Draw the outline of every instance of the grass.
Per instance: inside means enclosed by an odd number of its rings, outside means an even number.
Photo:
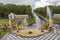
[[[8,19],[1,19],[0,22],[0,28],[3,27],[1,28],[5,27],[5,24],[8,24]],[[3,31],[5,30],[0,30],[0,35],[2,35],[2,36],[6,34],[8,31],[8,30]]]
[[[47,18],[46,17],[41,15],[42,14],[36,14],[39,16],[43,19],[46,20]]]
[[[35,18],[32,18],[28,20],[29,25],[30,24],[35,22]]]
[[[8,31],[8,30],[3,31],[5,30],[1,30],[0,32],[0,36],[4,36]]]
[[[8,24],[8,19],[1,19],[0,22],[0,27],[4,27],[5,24]]]
[[[3,27],[5,27],[5,24],[8,24],[8,19],[1,19],[0,22],[0,28]],[[0,35],[2,35],[2,36],[6,34],[8,31],[9,30],[3,31],[5,30],[0,30]],[[28,22],[29,24],[35,22],[35,19],[33,18],[29,19]]]
[[[60,19],[56,18],[53,19],[55,23],[60,23]],[[45,20],[49,18],[43,16],[39,14],[36,14],[41,17]]]
[[[0,28],[2,27],[6,27],[3,25],[8,24],[8,19],[1,19],[0,22]],[[28,20],[29,25],[30,24],[35,22],[35,18],[32,18]],[[7,31],[1,30],[0,31],[0,35],[4,35],[9,31],[5,30]],[[60,21],[60,19],[55,18],[54,20],[53,18],[54,22],[59,23]],[[40,14],[40,16],[41,16],[41,15]]]
[[[55,23],[60,23],[60,19],[55,18],[53,19]]]

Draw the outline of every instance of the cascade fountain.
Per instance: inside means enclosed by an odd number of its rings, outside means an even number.
[[[45,34],[45,33],[50,32],[52,28],[52,16],[51,16],[51,11],[50,8],[47,6],[47,15],[49,17],[49,19],[48,18],[46,24],[42,25],[42,22],[41,21],[43,21],[44,22],[45,21],[38,17],[35,12],[33,10],[35,10],[35,6],[34,6],[35,4],[32,5],[32,11],[36,21],[36,29],[34,28],[34,29],[31,29],[31,26],[30,29],[27,28],[26,30],[25,28],[19,29],[19,27],[18,26],[16,26],[17,30],[12,31],[12,33],[16,33],[18,35],[22,36],[22,37],[34,37]],[[28,25],[27,20],[25,19],[22,21],[22,26],[27,26]],[[44,37],[45,35],[43,37],[45,38],[43,38],[43,40],[46,39],[47,36],[46,37]],[[9,27],[12,26],[11,28],[12,29],[13,26],[12,25],[9,25]],[[10,23],[12,22],[9,19]],[[40,29],[40,27],[43,27]],[[48,25],[47,24],[48,24]],[[14,26],[15,27],[15,26]],[[33,28],[33,27],[32,27]],[[47,29],[46,28],[47,28]],[[18,30],[19,29],[19,30]],[[40,36],[41,37],[41,36]],[[51,37],[51,36],[50,36]],[[41,38],[40,39],[41,39]]]
[[[23,26],[27,26],[28,24],[27,20],[25,19],[24,19],[21,25]]]

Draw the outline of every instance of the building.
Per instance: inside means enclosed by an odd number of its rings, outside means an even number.
[[[60,14],[54,14],[54,18],[56,18],[60,19]]]
[[[15,15],[15,14],[11,13],[8,15],[9,16],[9,25],[8,27],[10,32],[11,32],[17,29],[17,30],[20,29],[20,26],[24,26],[24,25],[27,26],[27,18],[28,18],[28,15]],[[22,23],[24,23],[22,24]],[[23,24],[25,24],[23,25]],[[19,26],[18,26],[19,25]],[[19,28],[18,28],[19,27]]]

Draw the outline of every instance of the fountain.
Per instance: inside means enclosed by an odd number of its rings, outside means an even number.
[[[41,20],[36,14],[33,10],[35,9],[32,9],[32,11],[36,21],[36,28],[35,30],[32,26],[33,29],[32,30],[30,26],[30,29],[26,27],[28,29],[23,28],[28,25],[26,18],[28,18],[28,16],[24,15],[26,16],[22,15],[15,15],[16,20],[17,19],[21,19],[17,21],[19,22],[20,20],[22,22],[22,26],[23,30],[18,30],[19,28],[21,25],[20,26],[16,25],[16,28],[17,30],[11,32],[13,33],[17,33],[15,34],[20,35],[26,37],[32,37],[40,35],[42,35],[47,32],[48,32],[48,28],[50,31],[51,26],[52,28],[52,23],[51,18],[52,20],[51,16],[50,12],[51,13],[49,8],[47,6],[47,15],[49,16],[49,20],[45,23],[47,23],[49,24],[47,30],[45,30],[42,26],[41,22]],[[13,26],[11,28],[14,26],[10,25],[8,26]],[[45,26],[43,27],[47,28]],[[41,27],[43,28],[41,29],[40,30]],[[46,25],[48,24],[44,24]],[[11,16],[10,15],[10,17],[11,17]],[[17,22],[16,21],[16,23],[17,23]]]
[[[12,32],[17,34],[17,35],[25,36],[25,37],[34,37],[34,36],[43,35],[45,33],[50,31],[47,31],[51,29],[52,26],[52,16],[51,16],[51,11],[49,7],[47,7],[47,15],[50,18],[46,20],[46,24],[42,24],[42,22],[41,22],[42,20],[36,14],[34,11],[36,8],[35,8],[35,4],[30,5],[32,6],[32,13],[33,13],[33,15],[35,17],[35,20],[36,20],[36,29],[34,29],[33,27],[31,28],[31,27],[28,28],[27,26],[28,24],[26,18],[28,17],[26,15],[24,16],[24,15],[22,16],[21,15],[17,15],[16,18],[18,18],[19,19],[19,17],[22,23],[21,24],[20,26],[22,25],[22,28],[24,28],[23,30],[18,30],[19,27],[18,25],[16,27],[18,31],[16,32],[16,30]],[[46,25],[45,27],[44,25]],[[18,33],[18,31],[20,32]],[[18,17],[18,16],[20,16]],[[41,28],[43,28],[41,29]],[[26,17],[25,16],[26,16]],[[20,18],[21,17],[21,18]],[[22,19],[22,20],[21,19]],[[26,27],[26,28],[25,28]],[[27,28],[27,29],[26,29]],[[33,28],[33,29],[32,29]]]
[[[36,25],[37,29],[41,27],[41,20],[36,14],[34,11],[36,9],[35,6],[35,1],[38,1],[36,0],[32,3],[32,6],[31,4],[32,10],[33,16],[34,16],[36,21]],[[39,1],[40,1],[41,0],[39,0]]]
[[[49,27],[52,27],[52,14],[50,9],[47,5],[47,17],[50,17],[48,19],[49,23]]]
[[[50,17],[48,18],[52,20],[51,11],[49,7],[47,5],[47,16]]]
[[[25,18],[21,24],[23,26],[27,26],[28,24],[27,20]]]
[[[36,27],[39,28],[41,26],[40,19],[32,9],[32,11],[36,21]]]

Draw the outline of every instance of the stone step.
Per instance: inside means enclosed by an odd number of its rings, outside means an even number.
[[[40,40],[42,40],[48,38],[52,33],[53,32],[50,33],[45,36],[43,36],[45,37]]]
[[[59,40],[60,35],[58,35],[55,39],[55,40]]]
[[[49,40],[53,40],[59,35],[56,34]]]
[[[34,37],[28,38],[19,36],[15,34],[9,34],[9,37],[8,35],[7,40],[58,40],[60,37],[60,35],[55,34],[57,33],[49,32],[51,33],[47,33],[41,36]]]
[[[52,33],[47,39],[46,37],[46,40],[50,40],[55,34],[56,33]]]

